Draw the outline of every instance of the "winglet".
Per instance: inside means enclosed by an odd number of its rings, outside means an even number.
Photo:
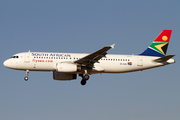
[[[115,44],[111,45],[110,47],[114,49]]]

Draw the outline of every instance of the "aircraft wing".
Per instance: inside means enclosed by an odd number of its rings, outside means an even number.
[[[86,56],[78,60],[74,61],[74,63],[81,64],[83,66],[85,66],[92,67],[94,63],[98,62],[98,59],[99,61],[102,57],[106,57],[104,56],[108,53],[107,52],[110,48],[114,48],[114,45],[116,44],[114,44],[110,46],[106,46],[101,49]]]

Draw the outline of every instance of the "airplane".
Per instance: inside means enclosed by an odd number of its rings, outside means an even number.
[[[3,63],[5,67],[12,69],[18,70],[22,70],[26,71],[26,75],[24,79],[26,82],[28,79],[29,71],[49,71],[53,72],[53,79],[63,81],[73,80],[77,78],[77,73],[82,78],[81,85],[85,85],[87,81],[90,77],[90,75],[94,74],[103,73],[124,73],[131,72],[140,71],[152,68],[163,66],[170,64],[175,63],[175,59],[171,59],[176,55],[166,55],[167,50],[171,35],[172,30],[163,30],[159,35],[145,51],[140,54],[136,55],[132,54],[133,55],[108,54],[107,53],[108,50],[114,47],[115,44],[108,46],[106,46],[90,54],[72,53],[62,53],[40,52],[24,52],[13,55],[10,59],[8,59]]]

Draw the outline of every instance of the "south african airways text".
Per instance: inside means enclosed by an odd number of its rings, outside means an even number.
[[[71,57],[71,55],[69,54],[65,54],[51,53],[32,53],[32,56],[36,56],[47,57]]]

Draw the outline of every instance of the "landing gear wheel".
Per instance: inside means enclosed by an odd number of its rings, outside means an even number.
[[[85,74],[83,78],[86,80],[88,80],[89,79],[89,75],[87,74]]]
[[[87,71],[86,70],[85,74],[80,74],[78,75],[82,77],[81,84],[81,85],[85,85],[88,79],[90,78],[88,74],[87,75]]]
[[[81,82],[81,85],[85,85],[86,84],[86,80],[83,79]]]
[[[24,79],[26,82],[28,79],[27,75]]]
[[[27,81],[28,80],[29,70],[26,70],[26,77],[24,77],[24,80]]]

